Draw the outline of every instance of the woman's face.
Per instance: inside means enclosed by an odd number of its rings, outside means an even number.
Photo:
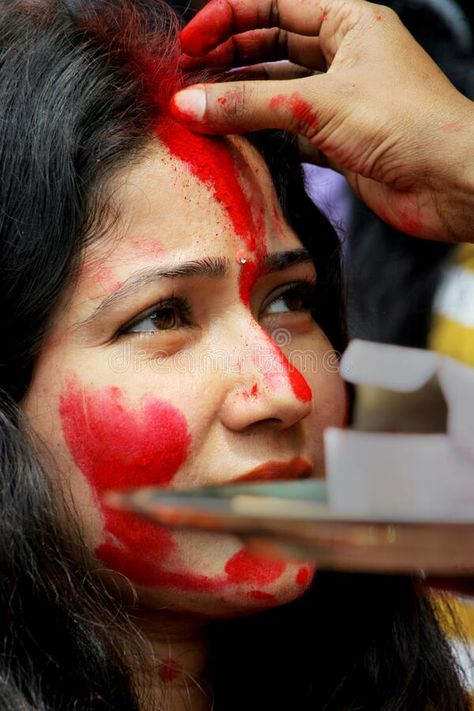
[[[236,614],[286,602],[298,596],[310,583],[311,566],[257,560],[232,536],[168,531],[105,506],[103,492],[153,485],[177,488],[251,480],[317,476],[323,472],[322,429],[343,422],[346,392],[336,371],[326,365],[332,347],[307,310],[317,272],[296,236],[284,221],[266,168],[258,153],[242,139],[216,141],[195,137],[179,128],[164,124],[146,158],[113,180],[113,204],[119,215],[106,235],[87,248],[81,273],[54,319],[23,408],[56,457],[60,487],[71,497],[89,544],[102,564],[130,579],[147,604],[213,615]]]

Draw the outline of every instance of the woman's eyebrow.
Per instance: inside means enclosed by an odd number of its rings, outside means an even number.
[[[280,271],[302,263],[313,262],[313,258],[307,250],[302,248],[285,251],[276,252],[266,256],[264,260],[264,273],[268,273]]]
[[[132,296],[151,283],[165,279],[187,278],[194,276],[213,278],[225,276],[228,272],[228,260],[224,258],[204,258],[162,268],[149,268],[136,272],[125,281],[121,287],[105,298],[85,320],[79,323],[78,327],[88,326],[105,312],[120,302]]]
[[[224,277],[228,274],[229,262],[226,258],[214,258],[210,257],[161,268],[149,268],[137,272],[130,276],[119,289],[106,297],[87,318],[78,324],[79,328],[86,327],[118,303],[132,296],[150,284],[163,279],[172,279],[193,277],[220,278]],[[264,258],[263,270],[265,274],[284,270],[298,264],[313,261],[310,253],[304,248],[272,253]]]

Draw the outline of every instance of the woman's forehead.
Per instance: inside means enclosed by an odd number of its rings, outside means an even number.
[[[195,165],[175,156],[161,144],[154,142],[141,161],[121,172],[113,179],[110,190],[112,214],[118,218],[112,220],[111,226],[100,239],[91,242],[86,251],[84,261],[86,276],[102,268],[105,262],[120,269],[130,261],[163,260],[166,256],[183,253],[187,258],[194,253],[210,252],[217,253],[230,247],[255,251],[257,241],[270,239],[273,231],[290,234],[289,226],[284,226],[276,195],[263,159],[247,141],[239,137],[225,140],[217,154],[206,155],[207,142],[203,143],[203,152],[199,159],[200,175]],[[225,153],[229,156],[225,168],[216,165],[216,159]],[[208,172],[204,179],[202,172],[207,165]],[[227,175],[232,168],[233,176]]]

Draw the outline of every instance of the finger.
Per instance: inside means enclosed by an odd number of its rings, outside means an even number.
[[[182,69],[191,70],[213,67],[227,68],[245,66],[270,61],[288,60],[293,63],[315,70],[325,71],[327,67],[325,59],[320,47],[319,38],[302,36],[276,28],[268,30],[256,30],[233,36],[211,52],[201,57],[193,57],[185,56],[181,61]]]
[[[322,150],[316,148],[313,143],[303,136],[298,136],[298,144],[299,154],[302,162],[320,166],[318,167],[328,168],[342,175],[345,175],[344,170],[327,156]]]
[[[186,124],[194,130],[206,133],[241,133],[268,128],[282,129],[305,136],[310,139],[314,138],[318,130],[319,119],[315,102],[316,86],[320,96],[324,96],[325,82],[328,75],[323,74],[309,78],[284,81],[236,82],[229,84],[220,84],[197,85],[179,92],[171,100],[171,109],[176,119]],[[311,96],[310,102],[305,96]]]
[[[247,80],[251,81],[260,79],[273,80],[291,80],[305,78],[316,75],[314,71],[286,61],[278,61],[280,62],[263,63],[240,69],[235,69],[228,73],[229,80],[240,81]]]
[[[188,24],[181,32],[181,40],[183,51],[192,56],[205,55],[234,35],[256,29],[276,27],[302,35],[313,36],[318,35],[322,24],[341,9],[347,20],[347,10],[358,9],[365,4],[359,0],[298,0],[258,0],[211,0]]]

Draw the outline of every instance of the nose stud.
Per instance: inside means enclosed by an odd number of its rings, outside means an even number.
[[[241,265],[245,265],[248,261],[248,258],[242,252],[238,252],[236,256],[236,258],[237,262]]]

